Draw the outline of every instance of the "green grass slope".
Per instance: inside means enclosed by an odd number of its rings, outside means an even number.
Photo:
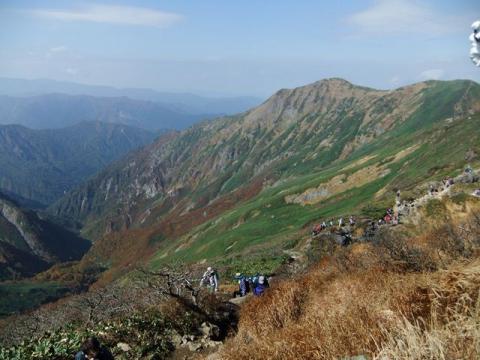
[[[480,154],[480,131],[478,127],[480,116],[477,115],[451,121],[448,114],[441,116],[443,120],[434,122],[415,113],[410,120],[397,130],[395,136],[385,136],[353,154],[350,160],[341,161],[322,170],[298,176],[263,190],[259,195],[212,220],[200,225],[184,236],[172,242],[164,242],[152,262],[153,266],[158,266],[164,262],[181,260],[191,262],[205,259],[223,262],[229,257],[233,259],[242,258],[244,253],[254,258],[259,254],[279,254],[278,249],[288,248],[299,239],[312,222],[339,216],[362,215],[367,207],[376,208],[385,208],[393,205],[393,191],[397,188],[408,191],[430,180],[439,180],[445,176],[458,174],[467,163],[464,156],[469,150]],[[314,188],[340,174],[353,174],[370,165],[386,167],[389,171],[388,175],[374,178],[361,186],[355,186],[331,196],[314,205],[286,204],[285,197],[292,194],[301,193],[310,188]],[[424,126],[411,126],[417,117],[425,120]],[[361,159],[371,159],[359,165],[354,165]],[[473,159],[473,165],[480,165],[479,158]],[[407,149],[409,153],[401,158],[401,151]]]

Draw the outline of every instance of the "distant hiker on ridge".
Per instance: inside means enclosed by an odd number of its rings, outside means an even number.
[[[351,227],[354,227],[356,222],[355,223],[355,218],[352,216],[350,216],[349,219],[349,223]]]

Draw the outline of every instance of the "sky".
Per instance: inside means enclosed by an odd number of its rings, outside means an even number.
[[[282,88],[292,88],[330,77],[341,77],[359,85],[387,89],[429,79],[472,79],[480,82],[480,70],[473,66],[469,58],[471,23],[480,18],[480,6],[472,0],[418,0],[362,0],[348,1],[284,0],[241,1],[207,0],[68,1],[2,0],[0,4],[0,76],[31,79],[43,78],[119,87],[133,87],[216,96],[249,95],[265,97]]]

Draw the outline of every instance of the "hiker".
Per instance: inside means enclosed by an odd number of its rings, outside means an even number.
[[[351,234],[350,232],[344,232],[342,236],[342,246],[347,246],[352,243],[352,239]]]
[[[433,196],[434,191],[434,187],[431,183],[429,186],[429,195],[432,196]]]
[[[81,345],[81,349],[76,355],[74,360],[114,360],[114,358],[110,351],[104,346],[100,344],[99,340],[95,337],[90,337]]]
[[[218,290],[218,275],[215,269],[212,269],[212,267],[208,267],[206,272],[204,273],[200,282],[200,286],[205,285],[206,285],[208,289],[212,292],[217,292]]]
[[[350,216],[349,219],[349,223],[351,227],[354,227],[356,222],[355,221],[354,217],[352,216]]]
[[[325,221],[323,221],[321,225],[322,230],[325,230],[327,227],[327,225]]]
[[[338,225],[339,227],[343,227],[344,223],[344,221],[342,217],[340,217],[338,221]]]
[[[261,275],[257,272],[256,274],[251,277],[252,289],[255,288],[258,283],[258,280],[260,276]]]
[[[248,280],[244,275],[240,273],[236,273],[235,278],[236,279],[238,280],[239,288],[238,290],[234,291],[233,296],[235,298],[238,296],[243,297],[247,295],[250,291],[250,284]]]
[[[392,219],[392,225],[398,225],[399,223],[399,217],[398,215],[394,215]]]
[[[390,222],[392,218],[390,214],[388,213],[387,213],[384,218],[384,220],[386,224],[390,224]]]
[[[318,225],[315,225],[312,231],[312,236],[315,236],[319,234],[322,230],[321,226],[317,224]]]
[[[253,290],[253,294],[256,296],[262,296],[265,291],[265,290],[268,286],[268,282],[266,282],[265,276],[262,275],[258,277],[258,280]]]

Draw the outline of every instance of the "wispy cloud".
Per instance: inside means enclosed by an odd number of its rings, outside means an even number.
[[[68,49],[66,46],[62,45],[58,46],[55,46],[48,49],[45,53],[45,57],[46,59],[50,59],[55,56],[59,55],[66,52]]]
[[[76,21],[104,23],[128,25],[137,25],[164,28],[168,27],[180,21],[183,17],[182,15],[147,8],[126,6],[94,5],[90,5],[77,9],[36,9],[28,11],[31,15],[42,18],[69,22]]]
[[[428,6],[417,1],[407,0],[376,0],[371,7],[351,15],[346,19],[349,23],[357,27],[357,30],[362,33],[392,34],[393,33],[424,33],[434,35],[438,35],[462,29],[463,18],[456,16],[441,13],[435,9]]]
[[[424,80],[438,80],[444,77],[445,71],[442,69],[428,69],[430,70],[426,70],[420,73],[420,78]]]
[[[49,52],[54,53],[58,53],[67,51],[69,49],[65,46],[62,45],[60,46],[51,47],[49,50]]]

